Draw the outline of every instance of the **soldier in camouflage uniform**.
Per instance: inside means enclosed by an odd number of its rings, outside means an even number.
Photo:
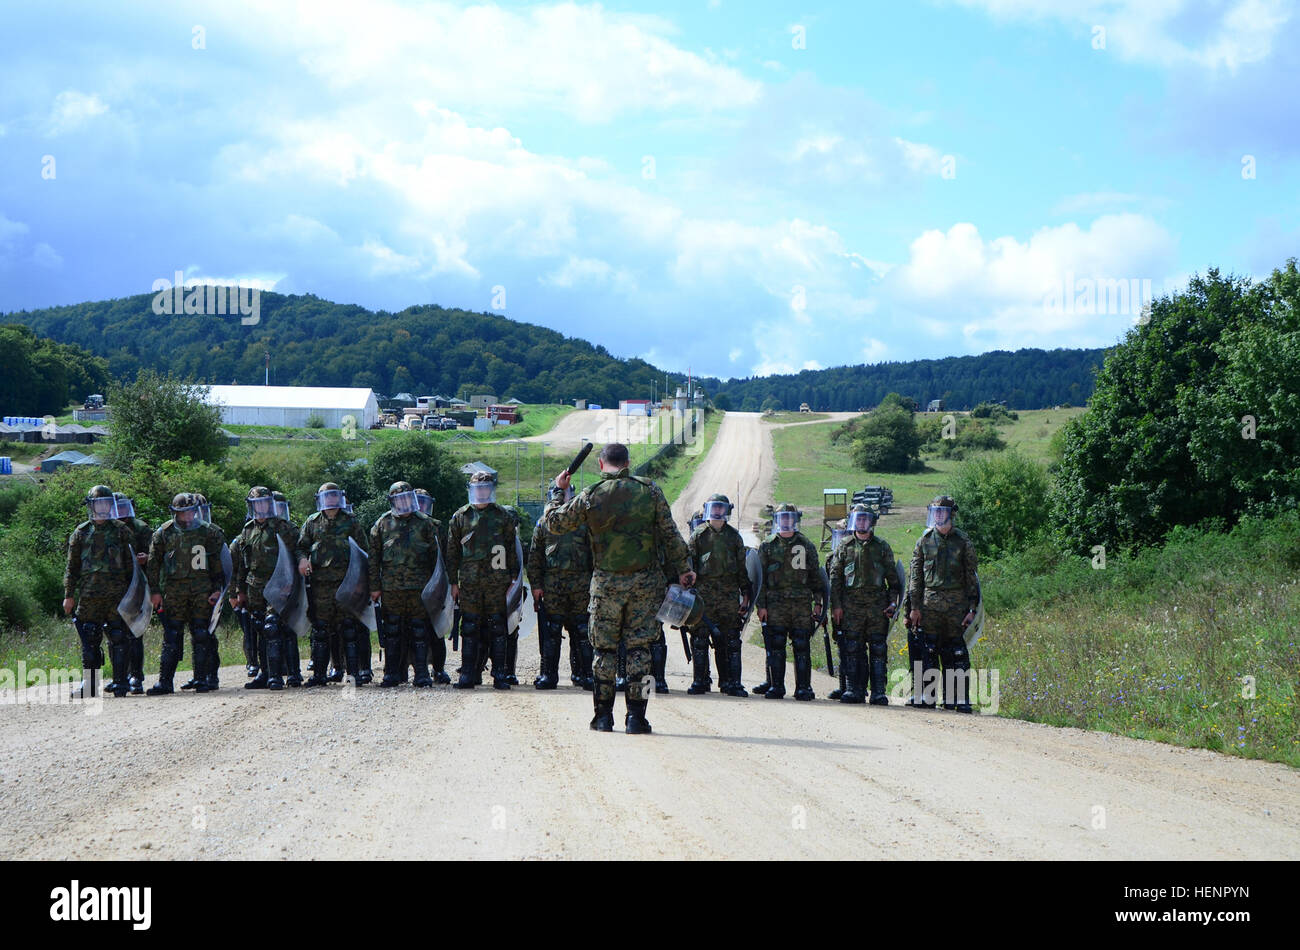
[[[969,687],[970,658],[965,641],[965,628],[973,621],[979,598],[976,575],[977,559],[974,545],[968,536],[952,524],[957,505],[949,495],[935,497],[928,509],[927,528],[916,543],[911,562],[911,580],[908,593],[909,621],[920,663],[913,662],[913,699],[908,705],[934,707],[933,697],[917,699],[919,682],[929,670],[937,668],[936,659],[941,660],[943,667],[944,708],[971,714]]]
[[[539,649],[541,656],[540,675],[533,681],[536,689],[554,689],[558,684],[558,669],[564,627],[568,628],[570,639],[569,653],[572,683],[588,690],[595,689],[592,675],[593,651],[588,637],[590,589],[593,569],[590,541],[585,524],[573,531],[552,536],[542,518],[535,527],[528,555],[527,573],[538,618]],[[562,490],[552,482],[547,499],[556,506],[572,499],[572,489]]]
[[[773,514],[773,534],[760,545],[759,552],[764,574],[756,606],[764,637],[769,680],[755,688],[754,692],[771,699],[783,699],[787,637],[792,641],[795,661],[796,700],[807,701],[816,698],[811,686],[811,663],[810,640],[824,605],[825,593],[821,577],[817,547],[797,529],[802,514],[792,504],[783,504]]]
[[[174,693],[173,676],[183,654],[185,624],[189,622],[192,638],[195,691],[203,693],[214,691],[216,671],[212,664],[214,636],[208,631],[213,610],[220,598],[225,582],[221,551],[224,540],[219,529],[200,520],[198,506],[192,493],[178,493],[169,505],[173,517],[154,532],[150,545],[147,571],[152,603],[162,622],[163,632],[158,682],[147,691],[150,697]]]
[[[387,494],[391,511],[378,518],[370,529],[368,566],[371,598],[375,602],[381,642],[385,652],[385,668],[381,688],[395,687],[405,680],[408,666],[414,666],[413,687],[430,687],[435,683],[429,671],[429,641],[435,634],[421,595],[436,567],[440,539],[437,523],[420,510],[418,498],[410,483],[400,481],[391,484]]]
[[[886,705],[887,639],[889,624],[901,594],[893,552],[887,542],[873,534],[877,514],[862,503],[850,509],[847,526],[852,535],[844,540],[831,556],[829,567],[832,612],[840,633],[840,661],[844,672],[845,686],[839,701],[852,704],[864,703],[866,672],[863,653],[864,642],[870,651],[871,704]]]
[[[741,683],[741,635],[742,617],[751,596],[751,583],[746,568],[746,548],[740,533],[727,522],[733,507],[725,495],[715,494],[706,501],[703,511],[706,520],[692,532],[688,545],[694,568],[699,578],[696,594],[704,601],[705,621],[691,631],[694,680],[687,693],[698,694],[708,692],[711,686],[709,674],[708,645],[712,638],[718,672],[720,691],[726,695],[744,697],[749,695]]]
[[[252,623],[248,608],[241,607],[233,609],[242,632],[242,644],[246,662],[246,676],[251,679],[257,676],[260,670],[260,662],[258,654],[257,631]],[[240,576],[242,535],[232,540],[229,545],[232,561],[232,570],[235,577]],[[230,585],[234,587],[233,577]]]
[[[461,613],[460,631],[462,654],[461,674],[454,688],[471,688],[481,684],[482,655],[490,649],[494,689],[509,689],[509,646],[506,610],[506,592],[520,570],[516,545],[516,524],[510,513],[495,502],[496,484],[488,473],[478,472],[472,476],[468,487],[469,503],[457,510],[449,523],[445,550],[448,578]]]
[[[650,666],[649,648],[656,638],[655,617],[665,593],[664,570],[658,561],[657,548],[663,547],[664,555],[684,587],[694,586],[696,576],[690,569],[689,554],[674,523],[664,494],[650,479],[628,475],[628,449],[620,443],[608,443],[600,453],[601,479],[562,506],[549,505],[543,519],[547,531],[555,536],[587,526],[594,562],[590,605],[591,619],[589,635],[595,652],[592,730],[612,732],[618,643],[627,642],[626,732],[633,734],[652,732],[645,715],[647,702],[642,685]],[[567,470],[556,478],[557,487],[567,490],[571,480]]]
[[[446,640],[435,633],[430,638],[430,663],[432,667],[432,674],[435,684],[444,685],[452,682],[445,670],[447,651]],[[439,539],[439,552],[444,551],[446,532],[443,523],[432,516],[434,499],[428,491],[422,488],[416,488],[415,492],[420,511],[432,519]]]
[[[282,629],[283,635],[283,651],[284,663],[287,673],[285,681],[287,686],[297,687],[302,685],[300,646],[296,632],[284,625]],[[291,536],[296,540],[300,533],[300,528],[291,518],[289,504],[285,495],[279,491],[272,491],[275,516],[281,519],[288,525]],[[295,546],[291,544],[289,549],[292,554]],[[310,582],[306,586],[310,590]]]
[[[153,531],[146,522],[136,516],[133,500],[124,494],[115,492],[114,497],[117,505],[118,519],[131,530],[133,538],[132,546],[135,553],[136,562],[142,569],[146,567],[148,560],[148,554]],[[142,695],[144,691],[143,686],[144,638],[131,636],[128,643],[129,660],[128,691],[131,695]],[[110,682],[105,688],[110,691],[114,691],[114,684]]]
[[[103,638],[107,631],[113,668],[114,696],[126,696],[129,671],[129,640],[131,636],[117,609],[131,581],[135,567],[130,555],[132,532],[117,517],[116,504],[111,488],[97,484],[86,495],[89,518],[74,529],[68,541],[63,606],[65,614],[74,616],[74,625],[81,643],[82,668],[90,678],[90,696],[96,695],[96,679],[104,663]],[[82,696],[86,695],[83,681]]]
[[[214,634],[210,638],[206,672],[201,676],[197,667],[189,680],[180,687],[184,690],[196,690],[202,678],[214,690],[218,688],[220,663],[219,646],[219,637]],[[220,535],[220,544],[225,545],[224,532],[211,521],[211,507],[204,494],[191,492],[195,506],[198,520]],[[229,583],[232,578],[225,578],[223,583]]]
[[[233,608],[248,607],[250,622],[257,635],[259,669],[257,677],[244,685],[248,689],[284,689],[285,624],[277,612],[268,606],[263,592],[279,561],[279,547],[277,539],[283,540],[291,555],[296,542],[289,523],[275,515],[275,503],[271,491],[263,486],[254,486],[247,497],[248,518],[240,534],[240,557],[235,579],[235,595],[231,602]],[[287,636],[297,639],[291,630]]]
[[[331,639],[340,635],[345,641],[346,670],[359,683],[359,654],[357,641],[365,627],[339,607],[334,595],[346,574],[351,558],[350,538],[365,552],[368,546],[366,533],[354,517],[344,510],[346,499],[341,489],[332,481],[321,485],[316,495],[317,511],[308,518],[300,531],[296,546],[299,573],[312,580],[309,595],[309,613],[312,625],[311,636],[312,675],[304,684],[305,688],[328,685],[327,668],[330,661]]]

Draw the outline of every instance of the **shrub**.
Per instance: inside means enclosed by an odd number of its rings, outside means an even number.
[[[960,526],[972,538],[981,556],[994,557],[1023,551],[1044,537],[1049,517],[1049,479],[1043,467],[1012,450],[999,454],[978,457],[959,466],[952,484],[952,492],[961,512]]]

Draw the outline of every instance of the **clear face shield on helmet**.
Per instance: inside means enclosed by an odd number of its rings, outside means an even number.
[[[202,503],[198,505],[198,517],[201,522],[206,523],[211,523],[211,507],[210,503]]]
[[[930,505],[927,510],[927,528],[937,528],[952,524],[953,508],[946,506],[942,506]]]
[[[87,498],[87,508],[90,519],[95,520],[113,520],[121,517],[118,512],[116,499],[112,496]]]
[[[469,504],[475,505],[496,503],[496,483],[488,481],[470,482],[467,491]]]
[[[200,525],[199,507],[196,503],[182,507],[170,507],[173,523],[183,530],[190,530]]]
[[[783,511],[775,511],[773,517],[773,530],[779,534],[784,533],[792,533],[797,530],[801,516],[801,512]]]
[[[114,493],[114,499],[116,503],[117,514],[117,518],[122,519],[135,518],[135,512],[132,500],[128,497],[119,493]]]
[[[324,511],[334,509],[347,509],[346,493],[340,489],[329,489],[316,493],[316,511]]]
[[[391,512],[397,516],[409,515],[419,510],[418,496],[412,491],[393,493],[388,496]]]
[[[275,503],[273,498],[266,496],[246,499],[247,509],[247,518],[255,520],[264,520],[274,515]]]
[[[287,501],[274,501],[274,516],[288,522],[289,518],[289,505]]]
[[[434,500],[430,495],[417,493],[416,497],[420,512],[427,515],[432,514]]]
[[[867,533],[873,529],[875,520],[870,512],[856,511],[848,513],[847,522],[847,529],[851,532],[856,532]]]
[[[703,513],[704,519],[708,521],[717,520],[728,521],[731,506],[726,503],[718,501],[706,501],[703,506]]]

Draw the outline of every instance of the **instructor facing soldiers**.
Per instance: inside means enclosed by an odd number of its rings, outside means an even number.
[[[656,548],[662,546],[666,560],[684,587],[692,587],[696,578],[689,565],[687,548],[672,519],[669,506],[661,490],[650,479],[628,474],[628,447],[619,443],[608,443],[599,455],[600,480],[563,505],[550,504],[542,520],[550,534],[564,534],[585,525],[589,534],[594,565],[591,589],[589,634],[595,652],[592,730],[612,732],[618,645],[626,641],[628,678],[625,725],[628,734],[652,732],[645,715],[647,702],[643,685],[650,668],[649,646],[657,639],[656,613],[665,594],[665,571],[659,561]],[[556,476],[555,485],[564,492],[569,488],[571,475],[566,471]]]

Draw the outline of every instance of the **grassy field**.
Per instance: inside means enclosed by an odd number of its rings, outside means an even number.
[[[16,461],[29,462],[41,454],[49,446],[43,443],[32,443],[0,441],[0,456],[6,456]]]

